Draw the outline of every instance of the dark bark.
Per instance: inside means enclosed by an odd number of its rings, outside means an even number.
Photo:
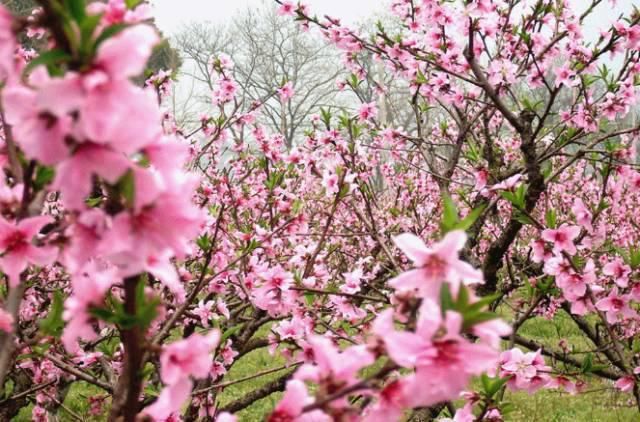
[[[139,326],[135,326],[129,329],[121,329],[121,338],[124,345],[124,367],[115,390],[112,408],[109,417],[109,421],[114,421],[122,416],[124,422],[135,422],[136,416],[140,409],[139,397],[141,392],[142,380],[140,373],[144,352],[143,347],[143,334]],[[125,280],[124,284],[125,296],[124,306],[127,314],[135,316],[137,307],[136,298],[137,285],[140,281],[139,277],[132,277]]]
[[[219,409],[220,412],[227,412],[234,413],[246,408],[255,402],[279,391],[284,391],[286,385],[286,381],[292,376],[295,371],[290,371],[277,379],[268,383],[263,386],[228,404]]]
[[[519,121],[521,125],[521,151],[525,164],[528,181],[528,189],[525,198],[524,211],[531,214],[545,189],[545,183],[537,157],[535,142],[532,131],[532,121],[536,115],[525,111],[520,114]],[[503,258],[516,238],[523,225],[516,217],[520,210],[514,209],[509,222],[497,240],[492,243],[488,250],[482,266],[485,282],[478,290],[479,294],[486,295],[497,292],[498,278],[497,274],[503,264]]]

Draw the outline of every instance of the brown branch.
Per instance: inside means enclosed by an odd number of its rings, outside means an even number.
[[[220,408],[219,411],[224,412],[235,413],[249,406],[255,402],[266,397],[267,397],[275,392],[284,391],[286,385],[286,381],[293,375],[294,371],[289,371],[277,379],[268,383],[261,387],[246,394],[242,397]]]
[[[6,311],[12,316],[14,320],[12,333],[4,333],[0,334],[0,391],[2,393],[6,375],[9,371],[9,367],[12,362],[12,358],[15,346],[14,341],[15,334],[19,328],[18,320],[19,316],[19,309],[23,294],[25,290],[25,283],[20,283],[19,285],[10,289],[7,301],[6,302]]]
[[[528,349],[533,351],[540,350],[543,355],[544,355],[571,365],[577,368],[582,368],[583,366],[582,362],[569,356],[564,353],[553,350],[546,346],[529,339],[516,335],[514,338],[515,343]],[[596,369],[591,371],[598,376],[612,380],[618,380],[622,375],[619,374],[608,369]]]
[[[55,366],[64,371],[76,377],[93,385],[97,386],[110,393],[114,392],[113,391],[113,387],[109,384],[93,376],[79,370],[71,365],[66,363],[60,359],[48,353],[43,356],[52,362]]]
[[[251,380],[267,375],[282,371],[283,370],[291,368],[295,368],[303,363],[302,361],[294,362],[294,363],[258,372],[254,374],[244,377],[237,379],[219,383],[192,392],[192,395],[200,395],[216,389],[220,389],[236,384]]]
[[[109,415],[109,421],[113,422],[121,417],[123,418],[124,422],[135,422],[136,416],[140,408],[139,400],[142,384],[142,378],[139,373],[142,367],[144,350],[142,346],[144,340],[143,336],[144,334],[138,325],[128,329],[121,329],[121,338],[124,345],[124,367],[118,381],[114,394],[112,409]],[[124,304],[125,312],[131,316],[136,315],[137,308],[136,297],[137,287],[141,280],[138,276],[125,279],[124,284],[124,294],[125,292]]]

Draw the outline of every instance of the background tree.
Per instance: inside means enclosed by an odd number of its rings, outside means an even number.
[[[303,32],[295,23],[278,15],[275,8],[270,5],[255,9],[248,9],[240,14],[227,26],[217,26],[206,23],[195,23],[187,25],[174,39],[175,45],[182,53],[186,64],[182,74],[192,80],[183,81],[183,107],[189,111],[204,109],[210,102],[210,96],[202,95],[203,90],[194,87],[193,82],[212,90],[215,82],[210,60],[215,53],[227,53],[235,63],[233,74],[241,92],[240,101],[246,102],[265,101],[264,111],[259,120],[270,128],[281,132],[289,148],[308,126],[309,116],[320,112],[320,107],[340,105],[335,100],[338,95],[336,80],[343,70],[336,50],[320,40]],[[290,100],[282,101],[274,93],[274,87],[280,87],[287,82],[292,82],[294,94]]]

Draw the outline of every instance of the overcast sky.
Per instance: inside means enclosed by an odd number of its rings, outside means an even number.
[[[194,20],[211,21],[215,23],[223,23],[239,12],[249,7],[258,7],[264,3],[274,3],[273,0],[152,0],[156,10],[155,15],[157,23],[164,32],[171,34],[187,23]],[[384,11],[384,6],[389,3],[385,0],[307,0],[304,2],[311,7],[312,12],[319,16],[328,15],[342,19],[347,24],[353,23],[378,11]]]
[[[273,3],[273,0],[151,0],[155,7],[155,14],[158,26],[168,35],[173,34],[184,25],[192,21],[209,21],[220,24],[229,20],[237,13],[249,7],[258,8],[264,3]],[[377,12],[384,12],[390,0],[306,0],[305,3],[309,5],[313,13],[319,16],[328,15],[342,19],[344,23],[352,24],[368,17]],[[608,0],[598,8],[599,14],[591,16],[587,24],[587,31],[597,32],[597,30],[608,26],[620,13],[628,13],[633,5],[640,7],[640,0],[618,0],[616,6],[612,8]],[[578,10],[583,10],[590,2],[586,0],[570,0],[573,4],[578,5]]]

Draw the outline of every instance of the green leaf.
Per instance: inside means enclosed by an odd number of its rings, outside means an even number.
[[[545,221],[548,228],[556,229],[557,225],[557,215],[555,210],[551,208],[550,208],[546,211],[545,216]]]
[[[485,209],[485,205],[479,207],[472,210],[463,220],[456,224],[454,228],[457,230],[463,230],[465,231],[469,229],[482,214]]]
[[[320,108],[321,117],[321,121],[326,125],[324,126],[330,127],[331,119],[332,115],[331,114],[330,109]]]
[[[515,194],[513,192],[505,191],[501,191],[500,194],[502,198],[513,204],[515,204],[516,200]]]
[[[211,246],[211,241],[208,236],[204,235],[201,236],[196,239],[196,243],[201,250],[205,251],[205,252],[210,250]]]
[[[148,298],[145,290],[148,283],[148,276],[145,274],[138,283],[136,287],[136,308],[135,323],[136,325],[145,329],[150,325],[157,315],[157,309],[160,302],[158,298],[154,297],[150,299]]]
[[[91,198],[87,198],[85,201],[85,202],[90,208],[94,208],[98,206],[102,203],[103,199],[102,197],[95,197]]]
[[[305,300],[308,306],[312,306],[315,301],[316,297],[313,293],[309,292],[305,292],[307,293],[304,293]]]
[[[133,208],[135,199],[135,182],[134,178],[133,171],[129,170],[121,178],[118,183],[119,190],[125,200],[125,203],[128,208]]]
[[[55,175],[55,171],[53,167],[39,166],[36,171],[36,177],[35,175],[34,185],[36,190],[40,190],[50,183],[53,179]]]
[[[443,198],[443,215],[441,225],[441,230],[443,235],[453,230],[459,222],[459,218],[457,208],[454,202],[450,196],[444,193]]]
[[[581,372],[586,374],[587,373],[591,372],[593,368],[593,355],[592,353],[588,353],[585,357],[582,363],[581,368]]]
[[[524,208],[525,206],[525,198],[528,187],[526,184],[522,183],[518,187],[515,192],[515,205],[520,208]]]
[[[637,269],[640,265],[640,248],[631,247],[629,248],[628,259],[628,265],[630,265],[633,270]]]
[[[111,310],[106,308],[98,307],[91,307],[89,311],[92,316],[99,320],[104,321],[110,323],[116,323],[117,319],[115,313]]]
[[[440,303],[443,316],[447,310],[451,310],[456,309],[455,303],[452,296],[448,283],[443,283],[440,292]]]
[[[416,77],[416,83],[419,84],[424,84],[428,83],[428,81],[423,72],[419,69],[418,70]]]
[[[221,337],[219,344],[220,344],[224,343],[227,339],[238,332],[243,328],[243,324],[239,324],[231,327],[224,331]]]
[[[94,51],[98,51],[97,50],[101,43],[114,36],[130,26],[129,24],[117,23],[119,24],[114,24],[105,28],[99,36],[98,36],[94,45]]]
[[[488,392],[490,388],[492,383],[490,378],[486,373],[482,373],[480,379],[483,387],[483,391]]]
[[[44,65],[48,67],[66,62],[72,59],[71,55],[64,51],[60,49],[53,49],[42,53],[36,58],[30,61],[26,66],[23,72],[23,78],[29,75],[33,69],[39,66]]]
[[[535,225],[535,222],[528,216],[524,214],[520,211],[517,208],[514,212],[513,218],[517,221],[524,225]]]
[[[143,1],[141,0],[125,0],[125,3],[128,9],[133,9]]]
[[[479,311],[488,306],[496,300],[501,297],[501,293],[494,293],[494,294],[482,297],[477,301],[469,305],[467,308],[468,311]]]
[[[66,0],[64,1],[66,9],[77,23],[81,24],[85,20],[86,14],[85,8],[86,6],[84,0]]]
[[[463,326],[463,330],[468,330],[474,326],[474,325],[489,321],[498,318],[498,315],[492,312],[467,312],[463,314],[464,321]]]
[[[459,289],[456,306],[457,309],[465,309],[469,303],[470,295],[469,297],[469,292],[465,285],[461,284],[459,288]]]
[[[481,376],[481,380],[483,387],[485,393],[488,398],[491,398],[509,381],[510,377],[502,378],[498,377],[492,378],[487,375],[484,372]]]
[[[344,198],[348,195],[350,190],[350,186],[347,184],[343,184],[338,195],[338,198]]]
[[[64,307],[63,302],[63,297],[61,291],[57,290],[53,293],[52,304],[48,316],[40,322],[40,329],[47,335],[58,337],[61,335],[64,326],[64,322],[62,316]]]
[[[80,25],[80,38],[81,40],[80,53],[84,63],[90,61],[93,51],[92,52],[94,41],[94,33],[100,22],[103,14],[87,15]]]

